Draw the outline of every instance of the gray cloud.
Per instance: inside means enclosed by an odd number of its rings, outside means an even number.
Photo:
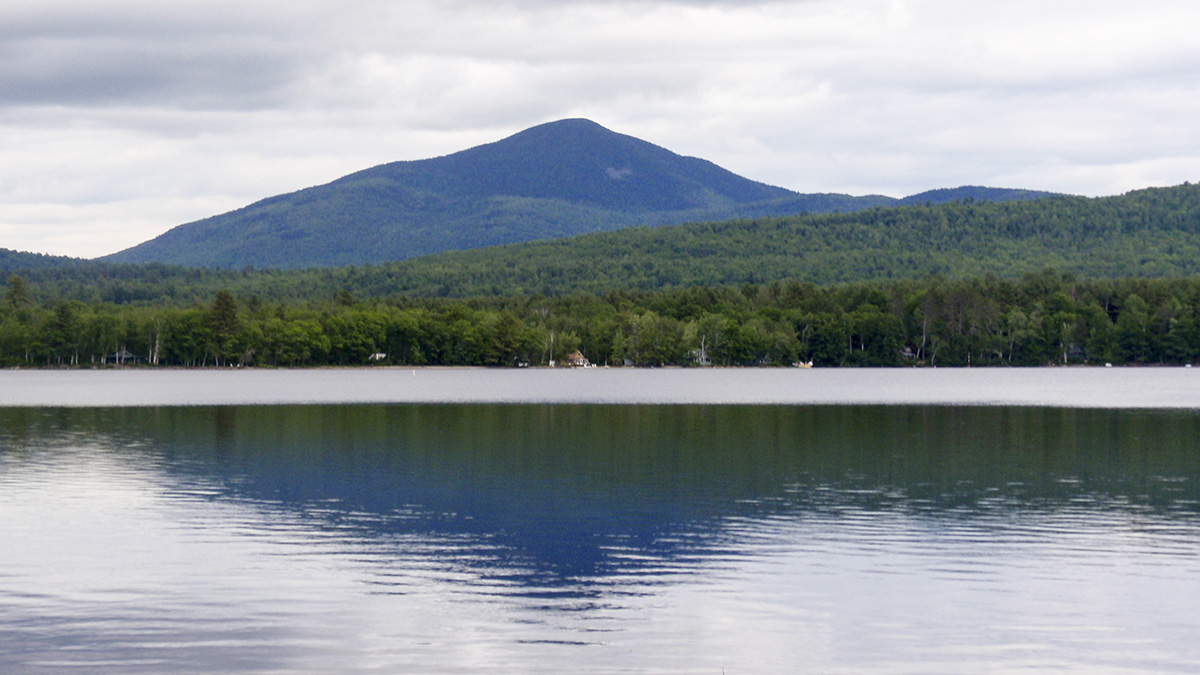
[[[6,74],[0,82],[0,95],[6,106],[31,105],[93,106],[139,104],[161,106],[240,108],[262,107],[281,103],[281,91],[294,77],[295,66],[282,55],[266,53],[251,46],[213,42],[185,50],[160,43],[134,43],[112,40],[62,41],[38,40],[30,43],[8,43],[0,56],[0,70]]]
[[[303,50],[294,36],[260,17],[225,12],[219,4],[204,13],[197,3],[73,3],[48,2],[46,6],[16,4],[0,10],[0,99],[5,107],[37,105],[94,106],[127,105],[251,108],[280,103],[280,91],[292,83],[304,67]]]
[[[665,0],[509,0],[493,3],[454,0],[245,2],[14,0],[0,7],[0,246],[93,256],[135,244],[177,224],[386,161],[434,156],[493,140],[540,122],[579,115],[686,154],[705,157],[751,178],[804,191],[902,194],[973,182],[1097,194],[1195,179],[1200,172],[1200,142],[1187,132],[1200,106],[1200,59],[1192,35],[1200,5],[1170,0],[1135,6],[1110,0],[1022,0],[989,4],[944,0],[673,1]]]

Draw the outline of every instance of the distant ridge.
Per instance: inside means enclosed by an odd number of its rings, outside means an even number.
[[[983,187],[982,186],[961,186],[963,187],[935,189],[916,194],[897,200],[897,205],[936,204],[964,201],[985,201],[996,202],[1019,201],[1044,198],[1057,194],[1049,192],[1029,190]]]
[[[673,288],[739,287],[748,284],[836,284],[912,279],[933,275],[991,283],[988,279],[1015,279],[1049,270],[1086,279],[1189,278],[1200,274],[1200,185],[1139,189],[1119,196],[1091,198],[1060,195],[1039,200],[977,201],[969,197],[946,203],[870,209],[854,213],[793,216],[626,229],[560,239],[444,253],[380,265],[332,267],[291,270],[198,269],[160,264],[119,264],[73,261],[69,267],[22,271],[34,299],[71,299],[89,303],[190,305],[211,303],[217,290],[228,290],[249,303],[354,302],[376,298],[460,297],[464,298],[557,296],[578,293],[617,295]],[[973,321],[998,321],[986,306],[961,306],[958,318]],[[1179,325],[1195,328],[1199,295],[1190,306],[1177,308]],[[0,306],[0,340],[4,329],[4,308]],[[703,303],[703,290],[693,300]],[[655,309],[669,315],[672,307]]]
[[[86,261],[69,257],[17,251],[4,248],[0,248],[0,273],[7,274],[14,271],[60,268],[78,265]],[[0,284],[5,280],[0,278]]]
[[[537,126],[498,141],[434,159],[394,162],[351,174],[327,184],[265,199],[238,210],[179,226],[160,236],[100,260],[137,263],[156,262],[200,267],[233,268],[249,266],[286,268],[372,264],[402,260],[438,252],[565,237],[637,226],[854,211],[903,203],[893,197],[798,193],[746,179],[703,159],[684,157],[642,140],[613,132],[589,120],[568,119]],[[1026,199],[1047,194],[989,188],[959,188],[943,194],[925,192],[917,203],[963,199]]]

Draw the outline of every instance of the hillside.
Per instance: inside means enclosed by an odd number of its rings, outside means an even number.
[[[90,302],[181,305],[209,301],[216,290],[225,287],[241,297],[271,302],[327,301],[345,293],[361,300],[373,298],[562,295],[574,292],[643,291],[694,286],[726,286],[792,280],[825,285],[846,282],[920,278],[925,276],[1018,278],[1029,272],[1052,268],[1084,278],[1179,278],[1200,274],[1200,186],[1186,184],[1102,198],[1055,197],[1033,201],[970,202],[874,209],[858,213],[754,219],[653,228],[642,227],[546,242],[533,242],[470,251],[450,252],[397,263],[298,270],[224,270],[95,262],[25,272],[35,299],[67,298]]]
[[[931,190],[905,197],[896,201],[893,205],[927,205],[947,203],[961,201],[982,201],[995,202],[1020,201],[1043,198],[1056,195],[1052,193],[1039,191],[985,187],[983,186],[963,186],[955,188],[943,188]]]
[[[691,224],[668,228],[637,228],[570,239],[443,254],[389,267],[387,283],[397,291],[419,295],[468,295],[551,293],[759,283],[788,279],[823,284],[942,275],[961,277],[988,275],[1012,278],[1032,270],[1051,268],[1087,277],[1180,277],[1200,274],[1200,186],[1185,184],[1177,187],[1140,190],[1116,197],[1092,198],[1058,196],[1034,201],[965,202],[868,210],[864,212]]]
[[[901,203],[892,197],[799,193],[745,179],[702,159],[685,157],[586,120],[575,119],[543,124],[502,140],[438,158],[390,163],[349,175],[328,184],[266,199],[241,209],[177,227],[152,240],[102,259],[114,262],[156,262],[213,268],[270,267],[284,268],[373,264],[407,259],[443,251],[470,249],[636,227],[812,213],[849,212]],[[988,188],[959,188],[945,194],[925,193],[919,202],[964,199],[1033,198],[1047,194]]]
[[[4,248],[0,248],[0,273],[7,273],[12,271],[70,267],[81,265],[84,261],[75,258],[17,251]]]

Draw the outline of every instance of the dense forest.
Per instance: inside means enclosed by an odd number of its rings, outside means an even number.
[[[17,251],[0,247],[0,273],[15,270],[27,270],[53,268],[58,269],[70,267],[87,263],[83,260],[69,257]]]
[[[958,279],[942,277],[820,286],[798,281],[725,287],[700,287],[459,299],[403,296],[362,301],[346,290],[329,301],[277,302],[218,289],[206,302],[183,305],[140,305],[58,299],[36,302],[31,282],[11,274],[0,298],[0,365],[12,367],[131,365],[162,366],[472,365],[505,366],[561,364],[577,349],[594,365],[786,365],[811,362],[817,366],[1025,366],[1059,364],[1184,364],[1200,358],[1200,279],[1080,280],[1071,275],[1048,271],[1011,280],[987,276]]]
[[[298,270],[210,270],[162,265],[111,264],[15,254],[0,257],[7,280],[0,303],[0,366],[89,366],[113,362],[164,366],[461,365],[513,366],[558,363],[577,350],[596,364],[628,365],[912,365],[1181,364],[1200,359],[1200,186],[1185,185],[1096,199],[1056,196],[1033,201],[963,202],[868,210],[860,213],[761,219],[626,230],[558,240],[448,253],[386,265]]]
[[[638,228],[562,239],[447,253],[388,264],[295,270],[212,270],[155,264],[141,265],[75,261],[29,269],[0,260],[0,270],[19,273],[28,280],[35,301],[76,300],[81,302],[180,306],[209,302],[219,288],[274,304],[332,300],[345,290],[363,301],[397,296],[450,297],[557,295],[585,292],[600,295],[613,290],[648,291],[699,286],[736,286],[794,280],[824,285],[873,280],[915,279],[938,274],[955,278],[990,274],[1013,279],[1030,270],[1051,268],[1083,278],[1184,277],[1200,274],[1200,186],[1187,184],[1103,198],[1053,197],[1028,201],[950,203],[874,209],[852,214],[815,215]]]

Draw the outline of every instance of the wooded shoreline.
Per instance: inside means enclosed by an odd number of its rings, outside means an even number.
[[[728,287],[695,287],[657,291],[459,299],[398,296],[359,301],[346,291],[333,301],[270,303],[255,295],[238,296],[221,289],[208,304],[140,306],[58,299],[34,302],[24,279],[10,276],[0,306],[0,367],[97,367],[106,365],[166,367],[461,366],[546,366],[579,356],[596,365],[667,366],[894,366],[1185,365],[1200,359],[1200,278],[1079,280],[1072,275],[1046,271],[1014,280],[989,277],[866,282],[824,287],[796,281]]]

